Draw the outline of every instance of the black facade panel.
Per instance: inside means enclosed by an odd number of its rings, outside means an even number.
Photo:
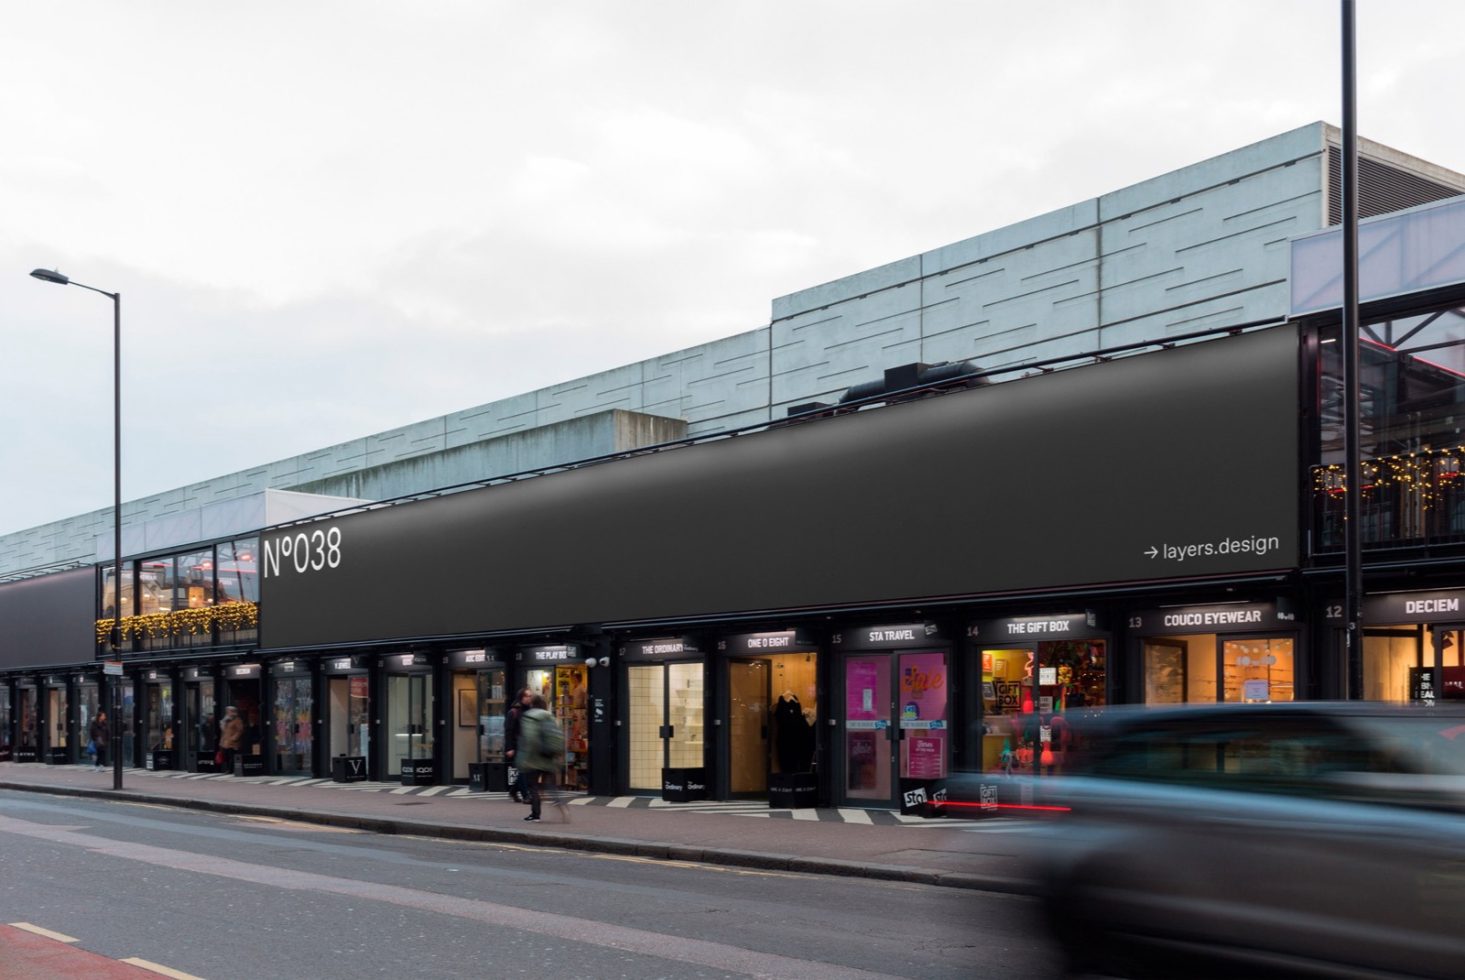
[[[41,667],[89,661],[95,659],[96,582],[95,571],[86,568],[0,585],[0,669],[23,667]]]
[[[264,534],[261,640],[274,648],[579,624],[890,601],[1290,568],[1297,564],[1297,338],[1292,329],[1276,329],[653,454]]]

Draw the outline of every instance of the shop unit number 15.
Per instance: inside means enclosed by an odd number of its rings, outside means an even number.
[[[281,576],[282,562],[284,570],[302,574],[307,572],[339,568],[342,558],[342,530],[337,526],[333,525],[327,528],[319,528],[309,532],[302,531],[293,535],[287,534],[264,542],[264,574],[265,578]]]

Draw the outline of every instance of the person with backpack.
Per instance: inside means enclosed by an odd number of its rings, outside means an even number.
[[[509,772],[508,789],[511,799],[517,803],[529,803],[528,795],[525,785],[524,772],[516,756],[520,738],[522,714],[529,709],[532,691],[526,687],[519,691],[506,714],[504,727],[505,739],[505,756]]]
[[[531,699],[531,706],[521,717],[516,759],[523,775],[523,784],[529,798],[532,813],[523,819],[530,822],[539,822],[541,813],[541,787],[548,791],[563,821],[569,821],[567,806],[556,782],[555,773],[563,762],[565,745],[563,730],[547,709],[547,703],[542,695],[534,694]]]

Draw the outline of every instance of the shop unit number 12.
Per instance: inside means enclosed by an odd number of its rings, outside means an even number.
[[[287,571],[293,570],[297,574],[339,568],[342,558],[342,530],[333,525],[328,528],[293,534],[286,534],[264,542],[264,577],[280,577],[282,566]]]

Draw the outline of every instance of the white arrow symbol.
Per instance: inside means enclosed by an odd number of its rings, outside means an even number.
[[[1152,559],[1157,556],[1158,552],[1157,548],[1153,546],[1146,551],[1142,552]]]

